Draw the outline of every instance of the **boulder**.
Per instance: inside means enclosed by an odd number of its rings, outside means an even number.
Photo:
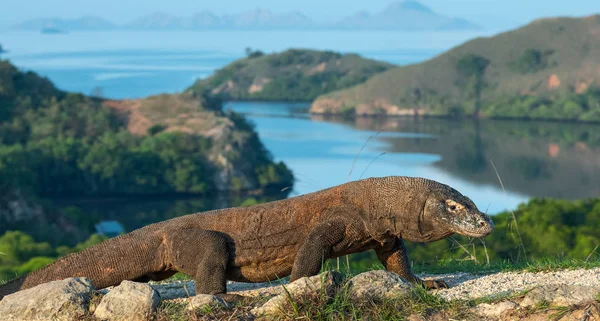
[[[369,301],[381,301],[386,298],[406,296],[410,295],[411,285],[400,277],[398,274],[382,270],[375,270],[362,273],[352,278],[348,283],[348,289],[351,299],[358,302]]]
[[[156,291],[151,288],[148,284],[129,281],[124,281],[118,286],[113,288],[109,293],[104,296],[95,310],[94,315],[98,320],[119,321],[142,321],[149,320],[160,303],[160,298]]]
[[[259,307],[253,309],[252,313],[257,316],[270,315],[278,313],[290,299],[294,300],[303,297],[307,297],[321,295],[329,296],[333,294],[340,282],[341,276],[338,272],[332,271],[328,271],[312,277],[304,277],[286,285],[281,285],[286,289],[283,293],[275,296]]]
[[[36,286],[32,288],[20,291],[5,297],[0,302],[0,319],[4,321],[17,320],[40,321],[48,320],[57,321],[69,321],[81,319],[88,313],[88,305],[94,289],[89,279],[85,278],[69,278],[64,280],[54,281]]]

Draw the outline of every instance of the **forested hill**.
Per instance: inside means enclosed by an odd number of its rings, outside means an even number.
[[[552,119],[588,121],[600,121],[600,14],[581,18],[562,18],[540,19],[518,29],[487,38],[477,38],[423,63],[395,68],[374,76],[364,83],[349,89],[334,92],[321,96],[313,103],[311,111],[315,113],[324,113],[358,115],[431,115],[509,118]]]
[[[257,100],[280,101],[311,101],[322,94],[341,89],[350,87],[363,82],[372,76],[393,67],[393,65],[364,58],[354,54],[343,54],[327,51],[291,49],[283,52],[266,55],[259,51],[248,50],[246,58],[238,60],[217,71],[211,77],[197,81],[187,92],[206,93],[228,100]]]
[[[283,163],[275,164],[250,124],[240,115],[222,112],[219,100],[192,95],[165,95],[130,101],[109,101],[56,90],[50,81],[31,72],[21,72],[7,61],[0,61],[0,188],[7,190],[20,190],[43,196],[69,196],[136,195],[180,193],[209,193],[219,191],[256,190],[273,187],[282,188],[293,184],[293,176]]]

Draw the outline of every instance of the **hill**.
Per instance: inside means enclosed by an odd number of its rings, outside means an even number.
[[[260,141],[251,124],[239,115],[221,110],[220,101],[199,95],[161,95],[138,100],[120,101],[103,100],[57,90],[51,82],[31,72],[23,73],[6,61],[0,61],[0,188],[7,190],[19,190],[42,196],[86,196],[180,194],[204,194],[222,191],[260,191],[264,189],[288,187],[293,183],[292,174],[283,163],[275,163]]]
[[[311,101],[319,95],[358,84],[365,81],[370,77],[393,67],[393,65],[366,59],[354,54],[343,54],[327,51],[320,51],[293,49],[284,52],[266,55],[259,52],[250,52],[247,58],[238,60],[217,71],[211,77],[197,81],[188,91],[196,93],[209,93],[227,100],[250,100]]]
[[[477,38],[423,63],[395,68],[375,76],[363,84],[319,97],[312,105],[311,112],[318,113],[369,115],[425,115],[456,116],[475,115],[481,117],[551,119],[590,121],[600,121],[600,75],[597,71],[600,66],[600,15],[581,18],[558,18],[538,20],[518,29],[487,38]]]

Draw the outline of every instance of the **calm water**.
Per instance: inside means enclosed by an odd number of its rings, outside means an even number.
[[[283,160],[294,172],[298,180],[291,195],[299,195],[360,178],[393,175],[421,176],[447,183],[471,197],[481,209],[493,213],[513,208],[532,197],[556,197],[574,199],[600,196],[600,130],[599,126],[503,121],[487,121],[481,122],[428,119],[417,121],[406,119],[327,119],[307,114],[308,103],[228,103],[225,107],[246,114],[255,125],[261,138],[276,160]],[[0,32],[0,43],[11,52],[5,56],[21,68],[30,69],[50,78],[62,89],[87,93],[98,87],[106,98],[135,98],[163,92],[182,91],[200,77],[204,77],[243,55],[244,48],[248,46],[266,51],[282,50],[290,47],[324,49],[346,52],[357,52],[365,56],[398,64],[408,64],[428,59],[481,33],[307,32],[176,32],[172,33],[144,32],[117,33],[105,32],[74,33],[63,35],[44,35],[28,32]],[[85,203],[85,209],[107,219],[119,219],[129,230],[154,221],[192,212],[236,204],[242,200],[155,200],[151,202]],[[503,181],[506,193],[500,186],[492,161]]]
[[[113,98],[137,98],[159,93],[181,91],[190,86],[196,79],[208,76],[215,70],[235,60],[243,57],[245,48],[250,47],[268,52],[281,51],[290,48],[308,48],[358,53],[370,58],[401,64],[419,62],[476,36],[491,34],[493,32],[428,32],[418,33],[394,32],[296,31],[274,32],[220,32],[216,31],[198,32],[81,32],[51,35],[34,32],[0,31],[0,43],[9,53],[2,55],[20,67],[33,70],[53,80],[60,88],[88,94],[95,88],[101,88],[103,96]]]

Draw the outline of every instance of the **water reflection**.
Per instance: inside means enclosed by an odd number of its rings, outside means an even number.
[[[480,184],[499,184],[492,162],[495,166],[507,190],[534,197],[547,197],[573,199],[581,199],[600,196],[600,129],[598,125],[496,120],[475,121],[471,120],[417,119],[397,118],[393,119],[371,118],[344,119],[319,116],[312,116],[312,121],[324,121],[345,124],[361,130],[393,132],[397,131],[430,134],[434,137],[424,138],[419,137],[407,139],[387,136],[383,138],[389,145],[388,150],[400,153],[433,153],[441,156],[434,166],[466,180]]]

